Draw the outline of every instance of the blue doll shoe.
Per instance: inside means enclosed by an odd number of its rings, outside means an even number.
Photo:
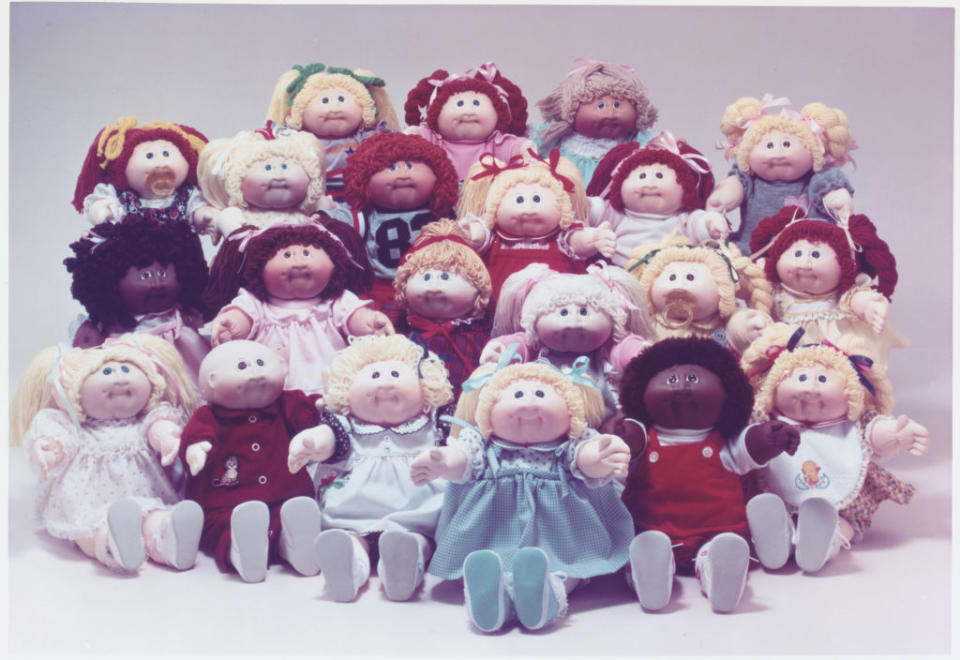
[[[675,562],[671,540],[665,533],[655,530],[648,530],[636,536],[631,542],[629,550],[630,568],[633,585],[642,606],[648,610],[659,610],[667,606],[671,598],[675,569]]]
[[[834,546],[833,542],[838,523],[838,511],[832,503],[822,498],[811,498],[802,502],[799,508],[797,522],[795,560],[799,568],[808,573],[819,571],[827,561]]]
[[[267,574],[269,542],[268,534],[269,522],[269,510],[266,504],[260,501],[251,500],[234,507],[231,513],[230,530],[231,535],[230,562],[244,581],[249,583],[263,581]]]
[[[170,523],[173,536],[173,550],[170,558],[172,566],[179,570],[186,570],[194,566],[198,552],[204,518],[203,510],[198,503],[191,500],[183,500],[175,505],[171,512]]]
[[[321,530],[322,515],[315,498],[302,496],[291,498],[283,503],[280,513],[281,523],[281,533],[280,544],[284,559],[300,574],[306,576],[316,575],[321,570],[316,554],[315,541]]]
[[[514,558],[513,570],[514,604],[518,620],[525,627],[532,630],[541,628],[557,618],[565,604],[558,596],[559,591],[565,593],[562,582],[558,575],[551,575],[549,558],[542,549],[534,547],[527,547],[519,550]]]
[[[789,558],[792,545],[793,525],[782,499],[774,493],[762,493],[750,499],[746,507],[746,514],[755,551],[762,566],[768,569],[775,570],[784,566]]]
[[[501,628],[505,621],[509,604],[501,560],[497,554],[489,550],[478,550],[470,553],[464,561],[463,570],[465,597],[468,614],[472,623],[482,632],[493,632]]]
[[[142,531],[142,509],[134,498],[126,498],[113,503],[108,510],[107,518],[108,532],[108,548],[110,553],[119,565],[121,570],[133,572],[138,570],[145,560],[145,554]]]
[[[415,534],[402,530],[388,530],[381,534],[379,540],[379,555],[378,574],[388,599],[395,601],[405,601],[410,599],[422,580],[424,567],[421,547]]]

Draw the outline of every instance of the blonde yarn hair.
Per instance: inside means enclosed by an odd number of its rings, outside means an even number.
[[[422,348],[406,337],[396,335],[354,337],[349,346],[339,351],[326,371],[324,379],[324,400],[327,407],[336,413],[345,415],[349,413],[349,390],[359,371],[369,364],[386,361],[400,361],[420,375],[420,384],[426,405],[432,409],[446,404],[453,399],[453,391],[449,381],[446,367],[440,359],[431,353],[425,356]]]

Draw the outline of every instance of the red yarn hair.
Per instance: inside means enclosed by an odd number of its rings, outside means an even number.
[[[482,72],[477,72],[473,78],[459,78],[443,84],[439,89],[429,81],[445,80],[450,74],[445,70],[440,69],[420,81],[408,94],[404,107],[406,125],[413,126],[423,123],[421,112],[425,107],[427,114],[425,120],[427,124],[433,131],[438,132],[437,119],[445,103],[453,94],[471,91],[484,94],[490,99],[497,114],[498,120],[496,128],[502,132],[522,136],[526,134],[527,114],[527,102],[519,87],[497,71],[492,83],[484,80]],[[500,87],[508,95],[505,101],[500,95],[494,84]],[[436,98],[430,101],[433,90],[437,90]]]

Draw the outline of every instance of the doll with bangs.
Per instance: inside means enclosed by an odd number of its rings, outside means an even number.
[[[175,348],[164,339],[143,334],[127,334],[106,340],[101,347],[84,349],[59,346],[44,350],[33,359],[23,376],[11,407],[11,438],[15,445],[22,442],[30,462],[40,475],[37,504],[38,522],[49,535],[73,543],[85,554],[117,572],[136,572],[146,559],[183,571],[194,566],[204,514],[195,502],[181,501],[165,469],[176,461],[182,426],[199,402],[191,378]]]
[[[281,352],[289,368],[283,389],[299,389],[309,393],[320,392],[324,386],[321,371],[339,350],[346,347],[350,336],[393,332],[392,325],[384,313],[372,310],[370,300],[360,300],[352,289],[369,285],[369,272],[354,260],[344,243],[332,229],[339,229],[339,223],[333,222],[330,230],[310,220],[299,224],[280,223],[261,230],[247,230],[244,236],[236,236],[243,256],[242,287],[236,297],[218,313],[211,326],[212,341],[214,345],[237,339],[248,339],[262,343]]]
[[[267,119],[276,125],[310,133],[321,141],[324,152],[323,170],[326,182],[326,189],[336,203],[345,201],[344,169],[350,157],[367,138],[380,133],[399,130],[399,124],[383,80],[368,70],[326,66],[320,62],[306,65],[296,65],[282,75],[275,86],[267,112]]]
[[[883,366],[869,358],[867,344],[855,336],[843,336],[835,342],[808,339],[803,330],[779,322],[767,328],[740,360],[756,392],[755,413],[761,419],[779,420],[798,428],[800,440],[796,454],[775,457],[760,470],[761,485],[767,492],[752,499],[747,510],[758,558],[767,569],[778,569],[786,563],[792,551],[801,571],[815,573],[841,550],[862,539],[879,505],[888,499],[904,505],[910,501],[915,488],[892,475],[880,463],[904,450],[917,457],[926,454],[929,444],[929,430],[905,415],[891,416],[894,395]]]
[[[460,182],[465,180],[471,167],[486,153],[504,162],[535,147],[534,143],[526,138],[527,102],[518,86],[502,75],[493,62],[488,62],[477,68],[456,75],[441,69],[420,80],[408,94],[404,107],[407,132],[422,137],[445,151],[453,164]]]
[[[607,153],[619,145],[629,142],[644,144],[652,137],[648,131],[657,119],[658,113],[649,100],[645,87],[629,66],[592,60],[576,59],[572,68],[549,95],[537,103],[545,122],[534,131],[533,139],[541,155],[546,156],[555,147],[578,167],[585,182],[590,181],[596,168]]]
[[[716,187],[707,200],[706,209],[726,213],[740,207],[740,226],[730,235],[742,252],[747,252],[752,232],[761,219],[776,214],[782,207],[800,202],[814,217],[835,220],[847,218],[853,212],[852,187],[839,167],[852,160],[850,153],[856,146],[846,114],[838,108],[831,108],[820,102],[808,103],[797,113],[786,98],[774,98],[769,94],[760,99],[744,96],[727,107],[719,125],[727,140],[726,157],[734,162],[729,176]]]

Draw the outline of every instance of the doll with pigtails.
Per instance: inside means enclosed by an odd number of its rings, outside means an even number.
[[[310,133],[318,138],[323,146],[326,189],[335,202],[344,202],[344,169],[350,157],[366,139],[379,133],[399,130],[399,124],[383,80],[367,70],[327,66],[322,63],[312,63],[307,65],[295,65],[281,76],[274,89],[267,112],[267,120],[277,126]]]
[[[576,165],[585,182],[589,182],[602,159],[612,149],[629,141],[644,145],[651,137],[649,130],[656,120],[659,113],[649,100],[645,87],[630,66],[578,58],[554,91],[537,103],[545,122],[535,129],[532,137],[541,155],[546,156],[554,148]]]
[[[927,453],[929,442],[929,430],[905,415],[891,416],[894,395],[884,367],[870,358],[868,345],[856,336],[843,336],[835,342],[808,338],[803,329],[781,323],[770,325],[742,356],[741,364],[755,389],[755,415],[761,419],[780,420],[798,429],[800,440],[796,453],[774,457],[759,472],[764,493],[749,501],[747,513],[759,560],[768,570],[783,567],[793,550],[796,563],[803,572],[816,573],[843,548],[862,539],[878,506],[887,499],[904,505],[910,501],[915,487],[896,478],[880,464],[904,450],[917,457]]]
[[[197,503],[181,500],[165,468],[176,460],[182,426],[199,402],[190,375],[176,349],[164,339],[144,334],[128,334],[108,339],[100,347],[83,349],[60,346],[45,349],[34,358],[23,376],[12,403],[11,437],[15,444],[22,442],[30,463],[40,474],[37,511],[40,526],[50,535],[73,543],[85,554],[117,572],[136,572],[147,558],[182,571],[194,565],[204,516]]]
[[[852,160],[850,152],[857,148],[846,114],[840,108],[831,108],[820,102],[809,103],[798,112],[792,108],[789,99],[768,94],[761,99],[743,97],[726,107],[719,126],[724,135],[727,160],[734,160],[729,176],[717,186],[707,201],[706,209],[725,213],[740,208],[740,223],[730,237],[746,255],[752,232],[762,218],[774,215],[784,206],[799,204],[810,209],[811,217],[835,220],[849,216],[853,212],[852,187],[839,167]]]

